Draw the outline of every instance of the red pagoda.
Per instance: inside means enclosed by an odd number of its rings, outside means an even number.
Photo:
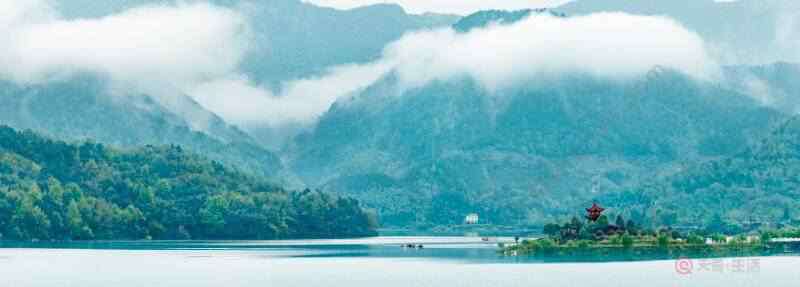
[[[605,209],[597,204],[598,203],[594,203],[591,207],[586,209],[587,213],[586,218],[591,221],[594,222],[600,217],[602,213]]]

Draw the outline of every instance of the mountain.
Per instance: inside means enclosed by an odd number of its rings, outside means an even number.
[[[494,24],[504,25],[511,24],[528,17],[533,13],[548,13],[553,16],[560,17],[565,17],[566,15],[550,9],[524,9],[522,10],[511,11],[501,10],[489,10],[479,11],[462,18],[459,21],[452,25],[453,29],[459,32],[465,33],[477,28],[483,28],[489,25]]]
[[[72,140],[91,139],[104,143],[124,147],[144,145],[178,144],[201,153],[213,159],[238,166],[248,171],[272,177],[282,176],[283,166],[277,155],[261,147],[248,135],[236,128],[227,124],[215,115],[207,111],[185,96],[177,98],[174,102],[179,102],[180,109],[167,109],[164,104],[147,95],[114,95],[104,78],[92,75],[81,75],[70,79],[37,85],[21,85],[9,82],[0,82],[0,123],[22,129],[32,129],[53,137]]]
[[[187,151],[178,146],[149,146],[127,150],[120,150],[90,142],[75,144],[45,138],[30,131],[18,132],[6,126],[0,126],[0,237],[13,240],[41,239],[259,239],[358,236],[372,235],[374,224],[356,201],[313,191],[287,192],[258,176],[252,176]]]
[[[608,194],[607,198],[601,199],[614,205],[619,211],[642,215],[645,221],[654,224],[707,226],[718,231],[733,233],[778,224],[787,224],[797,219],[800,204],[797,200],[800,195],[800,132],[800,118],[793,117],[776,128],[762,140],[749,146],[741,152],[724,158],[691,165],[684,170],[669,177],[646,184],[639,188]]]
[[[624,12],[633,14],[665,16],[672,18],[704,38],[709,46],[728,64],[765,64],[777,61],[800,61],[800,55],[796,52],[800,47],[796,40],[800,35],[800,26],[796,20],[800,14],[800,2],[781,0],[741,0],[735,1],[689,0],[662,1],[658,0],[575,0],[554,9],[572,16],[600,12]]]
[[[344,10],[318,6],[298,0],[279,0],[259,1],[237,0],[210,0],[213,4],[234,9],[247,16],[252,36],[250,51],[241,67],[250,78],[260,84],[277,87],[283,81],[314,76],[322,73],[332,66],[355,63],[362,63],[377,59],[381,54],[385,45],[398,39],[405,33],[417,30],[450,25],[459,20],[459,16],[428,13],[421,15],[414,15],[406,13],[401,6],[393,4],[379,4]],[[142,5],[165,4],[173,4],[177,1],[145,0],[133,0],[109,1],[102,3],[86,0],[57,0],[55,6],[66,17],[71,19],[100,17]]]
[[[784,114],[760,105],[750,97],[714,83],[701,81],[671,70],[657,68],[647,75],[630,82],[609,81],[581,75],[568,75],[553,81],[531,81],[491,94],[470,78],[434,83],[396,95],[396,82],[391,75],[352,99],[338,103],[322,117],[314,130],[297,137],[289,150],[288,166],[308,185],[357,198],[368,206],[377,208],[384,224],[398,226],[420,224],[440,225],[460,223],[466,213],[479,212],[484,222],[499,224],[540,224],[558,216],[571,215],[590,199],[603,193],[637,186],[652,178],[670,175],[688,163],[735,154],[761,135],[775,122],[785,118]]]
[[[217,160],[240,167],[248,171],[283,180],[285,184],[295,187],[302,185],[285,170],[278,155],[262,143],[269,142],[281,131],[273,127],[248,127],[247,133],[227,123],[186,95],[163,95],[137,94],[117,87],[101,73],[86,73],[39,84],[22,84],[5,81],[0,82],[0,123],[23,129],[29,128],[53,137],[71,140],[89,138],[104,143],[125,147],[152,144],[178,144]],[[375,5],[349,10],[339,10],[321,7],[295,0],[249,1],[229,0],[213,0],[213,4],[233,9],[246,16],[252,40],[251,47],[240,67],[254,82],[268,86],[287,80],[310,77],[323,72],[331,66],[372,60],[379,56],[384,46],[409,31],[450,24],[458,18],[453,16],[429,14],[423,15],[409,15],[398,5]],[[176,1],[130,0],[95,3],[91,1],[58,1],[52,3],[58,15],[67,20],[96,19],[145,5],[178,5]]]
[[[385,4],[373,5],[347,10],[340,10],[317,6],[296,0],[257,1],[248,6],[247,13],[254,20],[251,24],[256,39],[252,51],[243,64],[243,68],[257,83],[276,84],[284,80],[308,77],[322,73],[332,66],[355,63],[363,63],[377,59],[381,54],[385,45],[398,39],[405,33],[417,30],[449,25],[458,20],[457,16],[429,14],[423,15],[408,15],[399,5]]]
[[[795,63],[783,62],[777,62],[769,64],[752,66],[729,66],[724,69],[726,79],[729,85],[747,93],[754,95],[762,102],[767,105],[791,114],[796,113],[800,110],[800,72],[800,65]]]
[[[132,146],[150,144],[179,144],[218,160],[239,166],[247,170],[272,177],[285,179],[286,183],[297,186],[291,175],[286,173],[278,156],[261,144],[280,131],[269,128],[248,127],[248,134],[230,125],[186,95],[159,96],[110,91],[114,88],[101,74],[84,74],[67,79],[33,85],[0,82],[1,123],[18,128],[30,128],[54,137],[69,139],[89,138],[105,143],[123,146]],[[233,9],[246,16],[253,43],[240,67],[253,81],[269,86],[285,80],[308,77],[323,72],[329,67],[348,63],[369,61],[379,56],[384,46],[408,31],[450,24],[458,18],[452,16],[431,14],[421,15],[408,15],[398,5],[375,5],[349,10],[339,10],[321,7],[295,0],[249,1],[229,0],[213,0],[213,4]],[[146,5],[176,5],[177,1],[130,0],[95,3],[91,1],[58,1],[52,3],[58,14],[67,20],[94,19]]]

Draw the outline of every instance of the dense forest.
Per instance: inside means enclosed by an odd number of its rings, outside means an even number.
[[[699,226],[721,232],[733,233],[765,227],[797,224],[800,206],[797,200],[800,196],[800,118],[795,117],[782,124],[761,141],[732,156],[693,165],[674,175],[645,184],[641,187],[605,196],[600,200],[615,204],[621,210],[655,225]]]
[[[375,218],[361,209],[358,201],[307,190],[300,192],[285,191],[261,177],[247,174],[194,154],[178,146],[148,146],[131,150],[121,150],[90,142],[75,144],[45,138],[31,131],[18,131],[6,126],[0,126],[0,232],[5,240],[175,239],[254,239],[340,237],[374,235]]]
[[[378,209],[383,226],[416,226],[421,229],[462,223],[466,213],[480,213],[482,223],[502,225],[538,225],[570,217],[600,195],[626,189],[635,190],[652,179],[670,175],[683,166],[736,154],[786,118],[783,114],[761,106],[746,95],[692,78],[675,70],[654,69],[647,75],[630,82],[614,82],[590,76],[576,76],[552,81],[546,85],[531,83],[504,90],[493,99],[474,79],[460,79],[434,83],[404,93],[402,97],[390,96],[396,82],[389,78],[364,92],[346,105],[336,105],[322,117],[313,130],[296,138],[287,165],[309,186],[321,186],[322,190],[354,197],[367,206]]]

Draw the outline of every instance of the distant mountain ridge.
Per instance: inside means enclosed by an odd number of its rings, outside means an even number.
[[[490,10],[480,11],[469,15],[462,18],[452,26],[455,30],[462,33],[472,31],[473,29],[482,28],[494,23],[502,25],[512,24],[528,17],[532,14],[537,14],[546,13],[552,16],[561,17],[566,17],[566,15],[550,9],[525,9],[523,10],[510,11],[500,10]]]
[[[704,0],[672,0],[668,1],[652,0],[575,0],[553,9],[573,16],[601,12],[622,12],[641,15],[665,16],[672,18],[704,38],[711,49],[725,64],[767,64],[778,61],[800,61],[800,54],[794,53],[800,48],[800,44],[795,41],[800,35],[800,27],[795,19],[800,18],[800,2],[783,0],[748,0],[726,1]]]
[[[263,139],[280,131],[254,129],[247,132],[229,124],[184,95],[176,95],[177,108],[158,101],[153,95],[112,95],[101,75],[88,75],[41,85],[23,85],[0,81],[0,123],[21,129],[29,128],[46,135],[70,141],[90,140],[127,149],[150,145],[179,145],[218,162],[294,187],[306,186],[358,199],[359,203],[376,210],[385,226],[430,228],[461,223],[465,214],[479,213],[483,223],[510,225],[537,225],[570,216],[593,199],[612,204],[609,209],[656,225],[727,222],[723,229],[750,220],[746,214],[765,209],[764,221],[781,220],[783,210],[797,208],[794,175],[795,118],[781,128],[773,129],[800,110],[800,69],[796,63],[782,62],[753,65],[740,64],[724,66],[721,82],[711,82],[659,67],[631,80],[614,81],[577,73],[549,79],[531,79],[491,92],[468,76],[432,82],[409,90],[401,88],[396,74],[390,74],[357,94],[337,101],[314,125],[295,137],[281,150],[265,148]],[[509,25],[538,12],[560,17],[606,11],[669,16],[713,42],[715,50],[741,46],[744,54],[775,43],[771,34],[737,38],[779,25],[752,15],[776,15],[785,4],[769,0],[760,8],[751,0],[723,4],[710,1],[579,0],[554,9],[507,11],[482,11],[462,18],[445,15],[409,15],[398,5],[375,5],[349,10],[323,8],[296,0],[253,1],[215,0],[216,6],[235,7],[253,20],[254,46],[240,67],[253,83],[278,90],[283,81],[318,76],[335,65],[364,63],[378,59],[386,45],[409,32],[449,26],[461,34],[493,25]],[[134,6],[159,2],[154,0],[116,1],[96,10],[75,9],[81,1],[60,1],[74,10],[71,19],[103,15]],[[169,154],[175,151],[146,147],[144,153]],[[8,162],[37,162],[13,154]],[[753,19],[753,27],[742,27],[741,18]],[[717,17],[722,20],[705,28],[701,24]],[[743,61],[770,62],[771,56]],[[698,8],[688,12],[676,8],[681,6]],[[178,224],[169,236],[179,236]],[[310,214],[314,218],[331,214]]]
[[[382,4],[370,5],[349,10],[341,10],[318,6],[298,0],[278,0],[260,1],[238,0],[209,0],[212,4],[235,9],[248,17],[253,35],[251,50],[242,64],[242,69],[257,83],[277,87],[282,81],[319,75],[332,66],[355,63],[365,63],[379,57],[385,45],[400,38],[404,33],[416,30],[447,26],[458,21],[459,17],[452,15],[432,14],[414,15],[406,13],[401,6],[394,4]],[[56,8],[68,18],[72,19],[104,16],[142,5],[164,4],[171,5],[180,1],[166,0],[133,0],[107,1],[103,3],[86,0],[56,0]]]
[[[746,93],[752,94],[766,105],[770,106],[790,114],[794,114],[800,111],[800,71],[800,64],[785,62],[775,62],[777,63],[753,66],[729,66],[724,69],[728,85]]]
[[[273,0],[275,1],[253,3],[247,10],[247,15],[255,20],[251,24],[256,37],[252,51],[241,68],[257,82],[275,86],[282,81],[286,80],[319,75],[332,66],[355,63],[364,63],[377,59],[381,54],[385,45],[400,38],[403,34],[415,30],[446,26],[455,22],[458,18],[454,16],[430,14],[422,15],[409,15],[398,5],[383,4],[366,6],[350,10],[342,10],[320,7],[297,0]]]
[[[0,82],[0,123],[23,129],[33,129],[54,137],[73,140],[88,139],[122,147],[146,145],[178,144],[204,154],[211,158],[235,165],[252,172],[268,176],[279,177],[283,168],[280,159],[273,153],[261,147],[249,136],[235,127],[229,125],[212,113],[205,110],[186,96],[183,108],[186,114],[180,115],[169,110],[147,95],[111,95],[106,81],[99,77],[86,75],[42,85],[20,85],[8,82]],[[202,127],[187,120],[186,115],[202,116]]]
[[[497,224],[539,224],[553,217],[568,214],[598,194],[637,186],[650,178],[670,175],[686,163],[733,154],[744,148],[786,115],[761,106],[748,96],[665,69],[655,69],[650,74],[628,83],[618,83],[576,75],[545,83],[529,82],[491,96],[470,78],[433,83],[398,96],[391,93],[394,89],[391,77],[369,88],[351,101],[334,106],[320,121],[314,130],[297,138],[290,153],[288,164],[295,173],[310,186],[322,186],[325,190],[355,197],[379,211],[385,224],[397,226],[420,224],[457,224],[466,213],[479,212],[486,221]]]
[[[152,95],[119,91],[120,96],[112,94],[104,75],[87,74],[41,84],[30,85],[7,82],[0,83],[1,123],[18,128],[30,128],[48,135],[65,139],[89,139],[124,147],[148,144],[179,144],[215,159],[238,166],[249,171],[279,179],[294,187],[302,186],[284,168],[278,155],[260,144],[266,140],[254,136],[271,135],[269,131],[254,130],[247,134],[206,109],[186,95],[170,95],[165,102]],[[397,5],[374,5],[346,11],[320,7],[296,0],[249,1],[243,0],[212,0],[212,4],[233,9],[249,18],[253,36],[253,45],[241,65],[243,72],[255,82],[270,87],[283,81],[316,75],[335,65],[369,61],[379,56],[384,46],[408,31],[449,24],[457,20],[454,16],[430,14],[422,15],[410,15]],[[175,5],[179,1],[128,0],[99,3],[92,1],[59,1],[54,1],[54,8],[68,20],[102,17],[144,5]]]

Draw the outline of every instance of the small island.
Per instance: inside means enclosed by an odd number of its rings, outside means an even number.
[[[632,220],[625,220],[622,215],[617,215],[613,224],[607,216],[602,214],[605,209],[596,203],[585,210],[587,211],[584,221],[575,216],[569,221],[562,224],[552,223],[544,225],[543,230],[545,237],[523,240],[516,244],[502,245],[501,252],[506,255],[513,256],[521,255],[542,256],[603,255],[623,255],[634,261],[636,256],[648,256],[648,258],[675,258],[685,256],[709,257],[720,256],[753,256],[780,253],[791,244],[796,244],[800,234],[800,229],[762,230],[745,234],[727,235],[703,230],[681,231],[666,227],[655,229],[642,227]]]

